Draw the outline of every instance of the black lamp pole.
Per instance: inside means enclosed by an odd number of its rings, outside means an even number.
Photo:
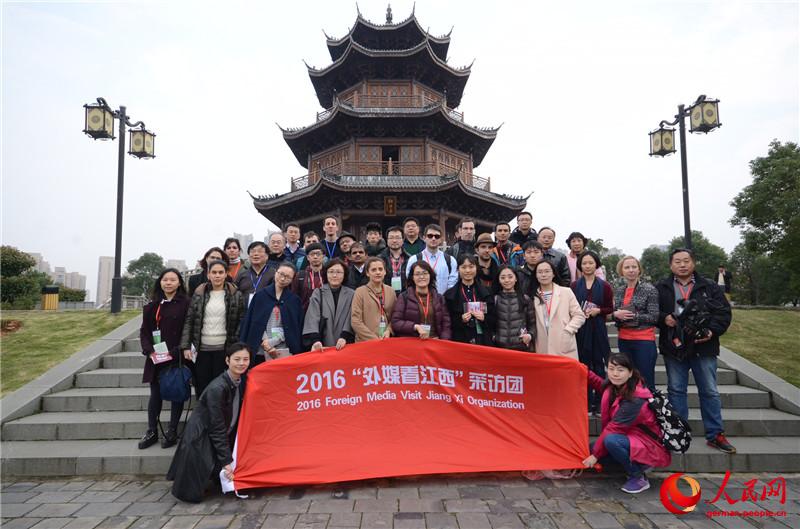
[[[123,200],[124,193],[125,139],[126,127],[136,128],[141,126],[142,137],[140,141],[143,145],[132,150],[130,154],[142,158],[153,158],[152,139],[154,135],[145,129],[145,124],[140,121],[132,123],[127,115],[125,106],[120,106],[118,110],[112,110],[104,98],[97,98],[97,105],[84,105],[87,109],[87,123],[85,133],[96,139],[113,139],[113,124],[109,120],[114,119],[119,120],[119,134],[116,217],[116,231],[114,265],[114,274],[112,281],[111,313],[119,313],[122,308],[122,279],[121,274],[122,242]],[[104,118],[100,118],[97,122],[93,121],[90,127],[90,112],[102,110],[108,114],[108,127],[104,127]],[[146,140],[145,135],[149,135],[149,144]],[[132,134],[138,132],[132,130]],[[133,141],[134,147],[137,142]]]
[[[683,206],[684,222],[685,242],[686,248],[693,249],[690,222],[689,192],[688,187],[688,170],[686,144],[686,140],[685,119],[687,115],[683,104],[678,106],[678,115],[676,116],[679,120],[679,134],[681,162],[682,180],[682,190]]]
[[[111,313],[113,314],[121,312],[122,306],[122,286],[121,269],[123,206],[124,180],[125,129],[127,119],[125,106],[121,106],[115,114],[119,121],[118,175],[117,184],[116,229],[115,247],[114,270],[114,275],[112,279],[112,290]]]

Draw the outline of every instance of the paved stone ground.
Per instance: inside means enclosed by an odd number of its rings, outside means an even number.
[[[374,480],[317,487],[252,490],[250,499],[242,500],[231,495],[211,494],[203,504],[180,503],[170,494],[170,483],[126,477],[97,479],[4,481],[1,494],[3,529],[217,529],[534,529],[730,528],[800,529],[800,475],[786,475],[787,495],[784,505],[776,497],[755,503],[739,501],[731,506],[722,498],[714,507],[701,500],[695,513],[679,516],[668,513],[659,500],[659,488],[667,473],[651,476],[651,489],[635,496],[620,492],[621,476],[587,475],[571,480],[529,482],[517,473],[504,473]],[[734,499],[741,498],[747,480],[757,478],[756,492],[776,475],[733,474],[725,490]],[[708,517],[706,513],[719,508],[732,511],[785,510],[788,516],[770,518]],[[704,500],[714,499],[723,476],[697,474]]]

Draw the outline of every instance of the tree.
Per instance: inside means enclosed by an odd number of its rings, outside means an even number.
[[[748,246],[747,239],[735,247],[731,255],[732,271],[734,275],[733,290],[734,299],[741,303],[755,305],[783,305],[790,302],[796,306],[800,301],[800,289],[789,287],[791,271],[781,261],[770,255],[764,255]]]
[[[699,231],[692,230],[693,252],[695,256],[696,271],[702,275],[711,278],[715,278],[718,266],[727,262],[728,258],[724,249],[712,243]],[[673,238],[669,243],[666,250],[654,245],[644,250],[640,260],[646,276],[653,282],[657,281],[671,273],[669,263],[669,256],[674,249],[686,247],[683,235]]]
[[[595,252],[601,257],[602,262],[606,275],[606,280],[613,285],[619,278],[616,273],[616,266],[619,260],[622,256],[615,253],[610,253],[610,249],[605,246],[602,238],[596,239],[589,239],[587,243],[586,248]]]
[[[131,260],[128,265],[126,275],[123,279],[123,287],[127,295],[147,295],[152,288],[153,284],[164,268],[164,260],[158,255],[151,252],[146,252],[137,259]]]
[[[28,310],[33,308],[39,295],[41,286],[37,279],[40,273],[34,270],[35,261],[30,255],[13,247],[4,245],[0,249],[0,300],[4,309],[19,309]]]
[[[730,220],[731,225],[740,227],[743,235],[749,242],[750,250],[755,250],[779,260],[790,273],[787,285],[794,289],[800,289],[800,146],[791,142],[782,143],[774,139],[770,144],[767,157],[758,157],[750,161],[750,170],[753,177],[753,183],[743,189],[730,203],[735,210],[735,214]]]

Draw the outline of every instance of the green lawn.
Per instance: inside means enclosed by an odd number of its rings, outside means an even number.
[[[766,310],[734,310],[732,323],[728,331],[721,338],[722,345],[800,388],[800,331],[800,311]]]
[[[129,310],[113,316],[107,311],[74,311],[54,312],[32,311],[4,311],[2,317],[4,335],[0,340],[0,395],[4,395],[19,388],[84,347],[136,316],[141,311]],[[6,323],[11,320],[20,321],[22,325],[17,331],[5,334]]]

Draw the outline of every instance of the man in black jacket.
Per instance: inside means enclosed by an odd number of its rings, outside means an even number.
[[[557,271],[557,277],[553,280],[561,286],[569,287],[571,282],[571,277],[567,260],[566,255],[552,248],[555,240],[555,231],[549,227],[542,227],[538,233],[538,241],[542,246],[544,250],[544,259],[552,263]]]
[[[659,347],[664,359],[667,372],[669,400],[681,416],[688,420],[687,388],[689,369],[693,373],[699,396],[701,413],[708,445],[726,453],[735,453],[737,449],[725,438],[721,410],[721,402],[716,383],[717,359],[720,349],[719,338],[728,328],[731,322],[731,310],[728,302],[718,285],[695,272],[695,258],[691,250],[679,248],[672,251],[670,258],[671,276],[662,280],[656,285],[659,295]]]
[[[532,227],[532,214],[526,210],[517,215],[517,226],[511,234],[510,240],[518,245],[523,246],[526,241],[537,241],[538,235],[536,231]]]

